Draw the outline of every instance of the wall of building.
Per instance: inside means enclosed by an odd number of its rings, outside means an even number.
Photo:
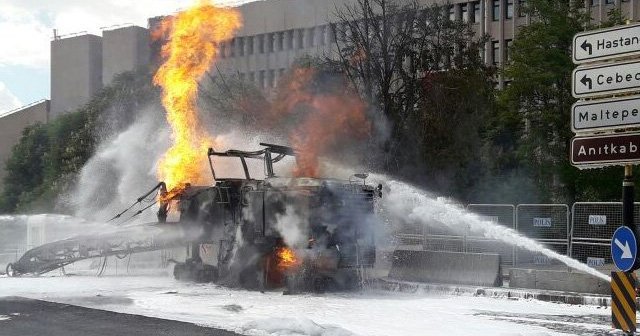
[[[129,26],[108,30],[104,30],[102,40],[102,84],[105,86],[109,85],[115,76],[120,73],[134,70],[145,67],[149,64],[150,58],[150,37],[148,29],[136,26]]]
[[[51,116],[54,117],[63,113],[74,110],[88,102],[102,87],[102,38],[95,35],[81,35],[71,37],[54,39],[51,43]]]
[[[24,107],[23,108],[0,116],[0,191],[3,187],[4,179],[6,175],[5,169],[6,163],[11,154],[11,150],[19,140],[24,128],[39,122],[44,123],[48,122],[49,116],[50,100],[43,100]]]
[[[243,17],[244,25],[235,38],[223,47],[222,57],[218,62],[216,71],[237,74],[240,78],[254,82],[257,86],[268,90],[276,84],[279,78],[296,59],[304,55],[320,56],[333,54],[330,23],[336,22],[336,9],[355,2],[351,0],[332,0],[328,1],[306,0],[270,0],[250,3],[239,7]],[[471,22],[478,35],[488,34],[490,38],[485,47],[484,59],[487,63],[502,67],[508,62],[508,50],[517,32],[518,28],[532,21],[521,9],[527,0],[478,0],[474,1],[462,0],[419,0],[423,5],[451,3],[450,13],[451,18]],[[625,16],[632,21],[637,21],[640,0],[585,0],[591,10],[593,18],[596,23],[606,18],[607,12],[615,6],[622,9]],[[508,83],[508,79],[498,78],[498,84],[501,88]]]

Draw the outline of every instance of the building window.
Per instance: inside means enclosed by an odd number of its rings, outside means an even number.
[[[315,45],[315,28],[311,28],[308,30],[308,34],[309,40],[308,47],[314,47]]]
[[[498,65],[500,61],[500,45],[499,41],[492,41],[492,61],[494,65]]]
[[[280,33],[277,33],[277,50],[280,51],[284,50],[284,42],[285,44],[284,38],[285,40],[284,35],[286,33],[282,32],[278,32]]]
[[[245,48],[245,38],[243,37],[239,37],[237,38],[238,50],[238,55],[240,56],[244,56]]]
[[[248,36],[250,37],[247,37],[248,50],[248,54],[251,55],[255,54],[254,53],[254,37],[252,36]]]
[[[326,31],[327,26],[321,26],[319,29],[319,45],[322,46],[326,45]]]
[[[507,19],[511,19],[513,18],[514,10],[514,5],[513,0],[506,0],[505,17]]]
[[[492,3],[492,20],[495,21],[499,21],[500,19],[500,0],[493,0]]]
[[[275,70],[269,70],[269,83],[270,87],[275,88],[276,86],[276,81]]]
[[[614,4],[614,0],[605,0],[605,4],[608,5]]]
[[[284,77],[286,70],[285,68],[281,68],[280,70],[279,68],[279,76],[280,78]]]
[[[287,48],[288,50],[292,50],[294,47],[294,31],[292,30],[290,30],[286,32],[287,38]]]
[[[266,86],[265,77],[265,72],[266,71],[263,70],[259,71],[258,82],[259,80],[259,85],[263,90]]]
[[[263,34],[257,36],[258,40],[258,52],[261,54],[265,53],[265,35]]]
[[[298,31],[297,29],[297,48],[299,49],[303,49],[304,47],[304,31],[303,29],[299,29]]]
[[[468,4],[466,3],[462,3],[461,5],[460,3],[460,8],[462,20],[463,22],[467,22],[469,21],[468,8]]]
[[[225,58],[226,56],[226,43],[222,42],[219,47],[219,54],[221,58]]]
[[[229,47],[229,52],[231,58],[235,57],[236,40],[234,39],[233,38],[230,42]]]
[[[513,40],[511,39],[507,39],[506,41],[505,39],[505,44],[504,57],[505,63],[509,63],[511,60],[511,50],[513,42]]]
[[[519,0],[518,3],[518,13],[519,17],[525,17],[526,15],[525,6],[526,8],[526,0]]]
[[[590,4],[592,7],[595,6],[600,5],[600,0],[590,0]]]
[[[471,3],[473,12],[473,15],[471,16],[472,22],[476,23],[480,23],[482,21],[481,19],[480,2],[478,1]]]
[[[239,73],[239,80],[242,82],[246,81],[245,80],[245,73]]]
[[[255,74],[254,72],[250,72],[249,75],[249,80],[251,83],[255,83]]]
[[[274,52],[274,44],[275,40],[273,32],[268,34],[266,34],[267,52],[271,53]]]
[[[450,5],[448,8],[448,15],[450,20],[452,21],[456,19],[455,14],[455,9],[454,5]]]

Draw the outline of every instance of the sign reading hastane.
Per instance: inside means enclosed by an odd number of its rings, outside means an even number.
[[[571,145],[571,160],[572,164],[580,168],[586,168],[617,165],[634,164],[640,161],[640,132],[626,133],[617,135],[602,135],[582,137],[573,137]]]
[[[634,96],[611,99],[584,101],[579,101],[573,105],[571,117],[572,119],[572,131],[577,132],[618,129],[625,128],[640,127],[640,96]]]
[[[633,25],[627,25],[611,28],[585,32],[575,35],[573,42],[573,62],[577,64],[586,62],[590,62],[619,57],[624,57],[640,55],[640,23]]]

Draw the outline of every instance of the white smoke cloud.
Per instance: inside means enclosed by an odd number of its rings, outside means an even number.
[[[164,123],[158,121],[159,117],[163,117],[163,113],[158,111],[146,111],[126,130],[101,145],[96,153],[82,169],[77,189],[71,194],[75,195],[72,202],[78,216],[97,220],[108,219],[128,206],[158,183],[155,172],[155,166],[158,159],[169,145],[169,131]],[[149,211],[140,219],[149,220],[154,220],[153,211]]]

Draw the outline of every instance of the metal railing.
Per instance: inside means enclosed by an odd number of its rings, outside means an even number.
[[[535,240],[546,247],[558,253],[565,255],[569,255],[570,237],[570,216],[569,207],[564,204],[521,204],[516,207],[516,230],[521,234],[527,237]],[[534,252],[520,248],[516,248],[515,265],[548,265],[557,264],[558,262],[550,259],[541,253]]]

